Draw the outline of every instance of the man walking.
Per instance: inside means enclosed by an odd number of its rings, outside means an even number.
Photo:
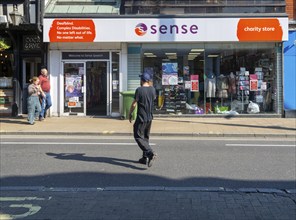
[[[50,82],[48,76],[48,72],[46,68],[42,68],[41,71],[41,73],[39,77],[39,83],[41,87],[41,88],[45,95],[42,99],[41,107],[41,111],[39,117],[39,121],[43,121],[46,116],[47,112],[47,111],[52,105],[51,97],[50,92]]]
[[[143,152],[143,156],[138,160],[142,164],[148,164],[148,167],[151,167],[157,155],[152,149],[149,143],[149,138],[151,126],[152,125],[154,101],[156,97],[156,92],[153,86],[151,86],[152,78],[149,73],[144,73],[140,75],[141,79],[141,87],[137,88],[135,93],[134,100],[131,105],[129,113],[129,121],[132,122],[132,113],[137,105],[137,115],[133,130],[134,134],[134,138],[140,148]]]

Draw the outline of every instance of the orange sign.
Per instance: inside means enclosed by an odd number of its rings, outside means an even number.
[[[50,43],[51,42],[93,42],[95,38],[96,34],[95,26],[93,20],[81,20],[61,19],[57,19],[52,22],[52,25],[49,32]]]
[[[68,107],[76,107],[77,105],[77,103],[75,102],[68,102]]]
[[[278,19],[274,18],[267,19],[263,18],[259,19],[249,19],[245,18],[247,19],[240,19],[238,23],[237,32],[237,36],[240,42],[241,41],[282,41],[283,31],[283,30]]]

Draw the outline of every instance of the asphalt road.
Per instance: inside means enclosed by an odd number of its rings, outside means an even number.
[[[153,187],[161,186],[170,187],[221,187],[234,189],[239,188],[262,188],[295,189],[296,165],[295,140],[283,139],[285,140],[247,139],[199,139],[174,137],[158,139],[151,138],[152,146],[158,154],[158,158],[150,169],[136,162],[141,155],[141,151],[130,137],[89,137],[65,136],[61,137],[53,136],[42,137],[37,135],[35,136],[21,136],[17,137],[9,136],[1,136],[0,179],[1,187],[24,186],[67,187]]]

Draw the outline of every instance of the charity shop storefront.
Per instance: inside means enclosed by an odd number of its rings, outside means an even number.
[[[53,88],[53,97],[57,97],[52,109],[53,115],[94,115],[117,116],[123,113],[121,91],[133,91],[140,85],[139,74],[145,72],[151,73],[153,80],[153,85],[158,93],[155,102],[155,114],[162,115],[187,115],[192,116],[212,114],[218,115],[231,114],[266,114],[281,115],[283,111],[283,51],[282,42],[288,40],[288,19],[284,17],[247,18],[161,18],[65,19],[44,19],[44,41],[49,43],[48,60]]]

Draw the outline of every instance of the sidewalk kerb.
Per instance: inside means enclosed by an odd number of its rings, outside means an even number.
[[[89,192],[112,191],[173,191],[196,192],[216,192],[239,193],[255,193],[278,194],[296,194],[296,189],[286,189],[264,188],[241,188],[237,189],[220,187],[177,187],[155,186],[136,186],[114,187],[56,187],[34,186],[1,186],[0,191],[28,191],[51,192]]]
[[[142,187],[132,186],[130,187],[107,187],[102,190],[107,191],[164,191],[165,188],[161,186],[150,186]]]
[[[260,135],[252,133],[248,134],[244,133],[236,133],[232,134],[226,133],[165,133],[159,132],[155,133],[151,132],[151,137],[155,136],[155,137],[159,136],[164,137],[176,137],[174,136],[181,137],[251,137],[260,138],[264,137],[277,138],[292,138],[296,136],[292,134],[277,134],[273,133],[265,134],[260,134]],[[63,135],[68,136],[72,135],[87,136],[133,136],[133,132],[115,132],[111,131],[107,132],[106,131],[102,132],[65,132],[45,131],[47,132],[39,131],[22,131],[16,132],[4,131],[0,131],[0,135],[54,135]]]
[[[288,137],[287,134],[279,134],[277,133],[272,135],[273,137],[282,138],[287,138]],[[266,134],[254,134],[256,138],[257,137],[266,137]]]
[[[290,194],[296,194],[296,189],[286,189],[285,191]]]
[[[277,189],[262,188],[257,188],[257,191],[260,193],[280,193],[278,194],[282,193],[285,193],[285,191]]]
[[[0,189],[0,191],[45,191],[43,190],[47,187],[41,186],[1,186]]]
[[[205,192],[222,192],[226,190],[222,187],[165,187],[164,191],[188,191]]]
[[[238,190],[239,192],[248,193],[257,193],[258,192],[256,188],[239,188]]]

